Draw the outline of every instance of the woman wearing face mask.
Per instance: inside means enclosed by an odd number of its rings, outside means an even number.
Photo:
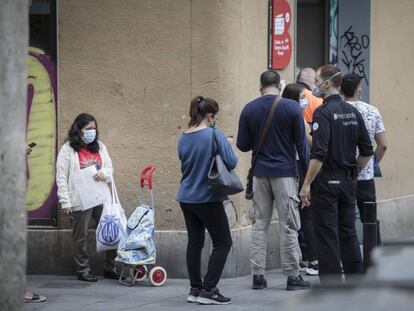
[[[65,214],[71,216],[72,231],[72,235],[74,246],[74,258],[77,268],[77,278],[82,281],[93,282],[97,281],[96,277],[91,273],[88,254],[87,253],[87,239],[89,223],[92,217],[98,223],[103,209],[102,205],[89,209],[83,211],[78,197],[75,190],[74,179],[74,174],[79,171],[90,166],[96,166],[97,172],[94,177],[95,180],[107,183],[110,182],[113,171],[111,159],[105,146],[98,138],[97,122],[93,116],[84,113],[77,116],[68,132],[68,136],[58,155],[56,167],[56,180],[58,188],[58,195],[61,206]],[[114,268],[114,259],[116,255],[116,250],[105,252],[104,278],[117,278],[116,272]]]
[[[227,197],[210,189],[207,180],[207,175],[212,162],[213,146],[212,138],[216,140],[217,148],[228,169],[234,169],[237,164],[237,157],[222,131],[214,129],[216,117],[219,110],[218,103],[214,99],[197,96],[191,101],[190,110],[190,120],[188,129],[181,135],[178,146],[178,154],[181,162],[182,180],[177,196],[184,216],[188,234],[187,257],[187,266],[190,280],[191,290],[187,298],[187,302],[196,302],[202,304],[231,304],[231,299],[221,295],[217,288],[232,242],[228,220],[222,203]],[[200,271],[201,255],[205,239],[205,228],[209,232],[213,245],[213,250],[209,259],[207,273],[202,280]]]
[[[319,269],[317,255],[316,244],[316,240],[313,223],[311,207],[300,208],[301,225],[301,229],[303,232],[306,248],[301,251],[307,254],[307,258],[306,258],[309,263],[306,269],[306,273],[309,275],[318,275]],[[294,100],[298,102],[303,110],[308,106],[308,104],[304,88],[305,87],[300,84],[293,83],[286,86],[283,92],[282,97]],[[304,119],[306,135],[309,146],[311,146],[312,142],[311,130],[309,125]],[[299,189],[301,189],[306,172],[299,172]],[[300,168],[299,164],[297,168]]]
[[[292,83],[285,86],[282,96],[283,97],[289,99],[291,99],[297,101],[300,105],[302,110],[304,110],[308,105],[308,101],[306,96],[304,87],[300,84],[294,83]],[[312,142],[311,130],[309,124],[304,120],[306,135],[309,146],[311,146]]]

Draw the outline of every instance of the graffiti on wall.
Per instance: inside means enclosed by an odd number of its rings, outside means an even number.
[[[27,87],[27,143],[37,143],[31,154],[27,157],[27,194],[26,201],[29,219],[43,219],[52,218],[53,211],[56,207],[57,203],[55,176],[55,166],[57,147],[57,83],[56,66],[42,50],[34,48],[30,48],[27,60],[28,64]]]
[[[341,58],[340,60],[342,65],[345,66],[348,72],[356,74],[369,86],[369,74],[367,71],[367,60],[365,55],[369,55],[369,48],[370,40],[368,35],[364,34],[358,34],[353,30],[353,26],[349,26],[344,32],[341,36]]]

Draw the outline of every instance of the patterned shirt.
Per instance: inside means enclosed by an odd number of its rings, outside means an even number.
[[[380,112],[377,108],[371,105],[361,101],[357,101],[353,102],[348,101],[348,103],[355,107],[361,114],[362,116],[371,141],[373,143],[376,134],[380,133],[385,132],[385,129]],[[370,180],[374,178],[374,157],[371,157],[367,165],[360,173],[357,180]]]

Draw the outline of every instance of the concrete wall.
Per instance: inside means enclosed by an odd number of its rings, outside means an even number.
[[[144,165],[152,163],[158,166],[155,179],[158,260],[172,276],[186,276],[184,260],[186,238],[182,216],[175,199],[180,177],[176,148],[179,136],[186,127],[189,102],[192,97],[199,94],[217,99],[221,108],[218,124],[227,135],[236,135],[239,113],[245,104],[259,95],[259,75],[267,67],[267,0],[201,0],[119,1],[115,4],[108,0],[74,0],[60,1],[59,14],[60,140],[61,144],[72,121],[78,113],[86,111],[95,115],[99,122],[102,138],[108,147],[114,163],[116,180],[124,208],[130,213],[138,202],[138,173]],[[411,181],[414,169],[406,160],[411,153],[414,110],[409,100],[409,84],[412,79],[408,54],[414,47],[408,32],[413,22],[407,17],[414,14],[410,0],[402,0],[394,7],[387,1],[372,1],[371,68],[371,102],[381,109],[387,130],[389,150],[382,165],[384,178],[378,180],[378,192],[380,199],[389,199],[379,204],[379,216],[381,220],[384,239],[413,234],[411,207],[414,203],[412,196],[403,196],[414,192],[414,185]],[[29,235],[29,273],[74,273],[69,230],[37,231],[32,230]],[[250,204],[240,195],[232,197],[238,217],[230,216],[234,245],[224,276],[247,274],[249,270],[248,251],[250,228],[247,213]],[[268,256],[269,267],[277,267],[279,262],[277,221],[273,223],[269,236],[270,250]],[[238,172],[244,181],[250,162],[250,154],[240,154]],[[291,64],[280,73],[287,83],[294,81],[294,59],[292,55]],[[44,253],[53,254],[43,266],[38,260]],[[98,264],[101,259],[91,250],[94,262]],[[292,16],[296,16],[294,2],[291,0]],[[62,217],[63,227],[68,228],[67,218]],[[289,30],[294,41],[294,23]],[[95,248],[92,233],[90,249]],[[210,250],[207,242],[205,252]],[[395,56],[397,45],[399,56]]]
[[[158,168],[155,179],[157,224],[164,228],[173,228],[175,223],[182,221],[175,202],[175,194],[179,180],[178,160],[176,154],[176,145],[181,129],[186,123],[187,106],[190,98],[191,5],[189,0],[134,1],[86,0],[60,1],[59,10],[59,68],[60,120],[59,129],[61,143],[76,114],[83,112],[90,112],[97,118],[102,140],[107,145],[112,159],[121,200],[126,210],[130,213],[138,203],[138,177],[142,167],[149,164],[155,164]]]
[[[157,165],[155,180],[156,239],[159,264],[166,267],[171,276],[186,277],[185,252],[187,238],[182,215],[175,198],[181,176],[176,151],[179,135],[187,128],[189,100],[198,94],[215,98],[220,104],[218,126],[227,134],[236,138],[239,114],[246,103],[259,96],[259,75],[267,68],[268,0],[168,0],[152,1],[146,0],[113,2],[108,0],[74,0],[59,2],[59,48],[60,144],[64,141],[69,126],[78,113],[90,112],[98,119],[102,141],[107,145],[113,161],[118,189],[122,203],[128,214],[136,207],[138,199],[138,178],[141,167],[150,164]],[[29,235],[29,273],[74,273],[69,230],[32,230]],[[228,208],[234,244],[223,276],[249,274],[249,252],[250,228],[247,213],[250,204],[241,195],[232,197],[236,212]],[[276,268],[280,263],[277,222],[273,222],[269,237],[268,268]],[[250,163],[250,154],[240,154],[238,172],[244,182]],[[94,251],[94,233],[90,232],[90,247],[93,269],[100,267],[101,259]],[[288,83],[294,81],[294,56],[291,63],[281,74]],[[62,228],[69,228],[68,218],[61,215]],[[52,254],[44,264],[40,264],[41,254]],[[207,255],[211,247],[207,241],[205,251]],[[293,23],[290,30],[294,42]],[[293,15],[295,8],[291,0]]]
[[[414,48],[414,40],[412,40],[412,30],[414,26],[414,3],[410,0],[389,1],[384,0],[371,1],[371,97],[371,103],[379,108],[382,114],[387,132],[388,150],[381,166],[384,178],[377,179],[377,191],[380,199],[385,199],[412,194],[414,193],[414,167],[411,160],[414,149],[414,107],[410,99],[412,92],[412,81],[414,81],[414,66],[411,59]]]
[[[128,214],[136,207],[138,199],[138,176],[142,167],[152,163],[158,167],[155,177],[156,222],[159,229],[184,229],[183,218],[175,198],[180,179],[179,162],[176,153],[178,138],[187,125],[189,102],[192,97],[199,94],[215,98],[221,104],[218,125],[228,135],[236,136],[239,113],[245,104],[259,95],[259,75],[267,67],[267,46],[268,0],[186,0],[134,1],[84,0],[60,1],[59,10],[59,72],[60,120],[59,124],[60,144],[64,139],[68,129],[77,114],[83,112],[90,112],[98,119],[102,141],[107,145],[113,162],[121,200]],[[249,223],[246,217],[247,204],[241,195],[234,197],[241,227]],[[249,155],[240,155],[239,173],[244,180],[250,162]],[[294,56],[288,69],[281,72],[283,79],[292,82],[294,75]],[[295,31],[292,24],[290,31],[293,40]],[[66,218],[61,217],[62,223],[67,224]]]

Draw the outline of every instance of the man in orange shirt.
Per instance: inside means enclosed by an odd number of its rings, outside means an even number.
[[[308,105],[303,111],[304,118],[307,123],[312,124],[314,111],[322,104],[322,99],[317,97],[312,94],[312,91],[315,86],[315,78],[316,74],[314,70],[310,67],[306,67],[301,70],[298,75],[297,83],[302,84],[305,88],[305,94],[308,101]]]
[[[318,263],[316,255],[316,243],[315,245],[316,238],[313,226],[312,213],[311,209],[301,209],[300,211],[301,221],[303,226],[299,235],[302,254],[302,260],[309,261],[308,267],[305,270],[308,275],[317,275],[319,271]],[[305,122],[311,125],[313,121],[313,115],[315,110],[321,105],[323,100],[313,95],[312,91],[315,87],[316,73],[312,68],[308,67],[301,69],[297,78],[297,83],[304,86],[304,92],[308,102],[308,106],[303,109],[303,115]],[[305,239],[309,243],[306,245]]]

